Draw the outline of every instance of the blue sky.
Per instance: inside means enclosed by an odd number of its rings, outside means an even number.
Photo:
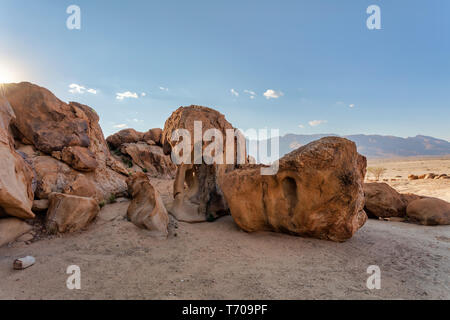
[[[153,127],[162,127],[166,118],[178,107],[193,104],[209,106],[220,110],[234,126],[241,128],[279,128],[281,134],[292,133],[380,134],[403,136],[428,135],[450,140],[450,0],[415,1],[411,0],[382,1],[378,0],[253,1],[215,0],[172,1],[36,0],[0,0],[0,66],[14,81],[27,80],[48,88],[64,101],[76,101],[90,105],[100,114],[102,127],[106,136],[126,126],[143,131]],[[368,30],[366,26],[366,8],[373,3],[381,7],[381,30]],[[66,29],[66,7],[76,3],[81,9],[81,30]],[[138,97],[118,99],[117,93],[134,92]],[[82,85],[86,90],[69,92],[69,84]]]

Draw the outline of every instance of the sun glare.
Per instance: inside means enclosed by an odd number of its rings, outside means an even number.
[[[0,83],[9,83],[17,81],[16,77],[15,77],[14,73],[5,66],[0,64]]]

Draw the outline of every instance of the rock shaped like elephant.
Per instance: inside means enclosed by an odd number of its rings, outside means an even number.
[[[332,137],[326,137],[299,148],[280,159],[278,172],[273,175],[260,175],[260,165],[248,165],[225,174],[219,181],[234,220],[240,228],[248,232],[261,231],[272,231],[335,241],[344,241],[352,237],[355,232],[366,222],[367,216],[364,210],[364,199],[363,182],[366,170],[366,158],[356,152],[356,144],[344,138]]]

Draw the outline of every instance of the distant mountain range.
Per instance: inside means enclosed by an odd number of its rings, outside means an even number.
[[[358,148],[358,152],[370,158],[387,158],[398,157],[421,156],[429,156],[450,155],[450,142],[448,141],[426,136],[418,135],[414,137],[403,138],[394,136],[370,135],[361,135],[355,135],[341,136],[355,142]],[[322,134],[304,135],[288,134],[280,138],[280,157],[303,145],[307,144],[315,140],[328,136],[340,136],[335,134]]]

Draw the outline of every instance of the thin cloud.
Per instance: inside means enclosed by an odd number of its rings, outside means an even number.
[[[126,124],[119,124],[112,126],[115,128],[121,129],[126,128],[129,126]]]
[[[159,88],[160,90],[168,92],[170,90],[168,88],[160,86]]]
[[[327,120],[313,120],[308,122],[310,126],[315,127],[320,125],[323,124],[327,123]]]
[[[263,94],[268,100],[271,99],[276,99],[281,97],[285,94],[283,92],[279,91],[271,90],[273,89],[269,89]]]
[[[304,128],[304,125],[300,124],[297,126],[302,129]]]
[[[145,97],[147,94],[144,92],[142,92],[141,95],[141,97]]]
[[[73,83],[69,85],[69,92],[73,94],[83,94],[86,92],[93,94],[97,94],[97,90],[91,88],[87,89],[85,86]]]
[[[354,108],[355,106],[355,104],[350,104],[349,106],[350,108]]]
[[[232,88],[230,91],[232,95],[238,97],[239,95],[239,94],[236,90]]]
[[[253,91],[249,90],[244,90],[244,93],[248,94],[250,98],[250,99],[254,99],[256,95],[257,94]]]
[[[120,93],[116,93],[116,99],[119,100],[124,100],[126,98],[132,98],[136,99],[138,98],[138,94],[134,92],[126,91],[127,92]]]

